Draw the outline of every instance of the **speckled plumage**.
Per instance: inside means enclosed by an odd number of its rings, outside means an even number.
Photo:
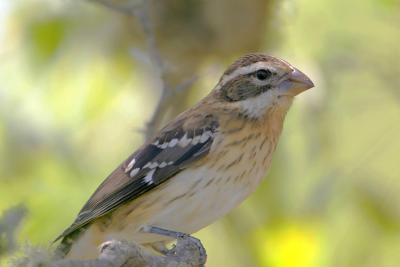
[[[159,134],[133,154],[123,163],[102,183],[83,208],[74,223],[59,237],[63,239],[60,249],[70,258],[90,258],[96,256],[98,245],[110,239],[122,239],[133,240],[141,244],[150,244],[155,242],[166,241],[166,237],[140,232],[142,225],[152,225],[172,230],[193,234],[223,216],[239,204],[254,191],[267,172],[282,129],[284,118],[291,104],[294,95],[289,90],[303,86],[304,90],[312,87],[312,83],[306,76],[284,61],[260,54],[252,54],[239,59],[226,71],[213,91],[196,105],[180,115],[161,130]],[[257,73],[260,69],[267,69],[270,75],[269,80],[258,78]],[[292,88],[286,84],[288,80],[292,84],[300,83]]]

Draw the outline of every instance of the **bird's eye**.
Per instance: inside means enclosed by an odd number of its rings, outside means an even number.
[[[262,81],[267,79],[271,77],[272,74],[271,71],[263,69],[256,71],[255,76],[256,76],[258,80],[262,80]]]

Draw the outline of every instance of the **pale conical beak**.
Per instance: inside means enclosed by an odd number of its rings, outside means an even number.
[[[292,69],[294,69],[286,78],[286,79],[279,84],[279,90],[283,92],[285,94],[294,96],[299,94],[304,91],[314,87],[314,83],[303,73],[299,70],[295,68]]]

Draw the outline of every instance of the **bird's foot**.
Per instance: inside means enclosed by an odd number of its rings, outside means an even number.
[[[199,266],[204,266],[206,261],[207,257],[206,251],[200,240],[188,234],[171,230],[166,229],[154,226],[149,226],[147,225],[142,227],[141,231],[143,232],[155,234],[170,237],[176,239],[177,241],[176,245],[172,246],[174,247],[162,253],[168,257],[180,257],[178,258],[187,257],[194,254],[192,253],[198,253],[198,258]]]
[[[170,250],[167,246],[165,242],[161,241],[159,242],[153,243],[149,245],[153,250],[165,256],[169,254]]]

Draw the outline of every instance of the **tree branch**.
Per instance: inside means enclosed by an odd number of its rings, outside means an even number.
[[[46,253],[36,250],[31,250],[24,258],[17,261],[14,265],[16,267],[98,267],[162,267],[166,266],[171,267],[187,267],[204,266],[205,260],[205,255],[201,254],[205,251],[199,240],[189,236],[178,239],[176,246],[165,256],[157,256],[144,249],[136,243],[124,241],[108,241],[102,245],[100,254],[97,259],[87,260],[70,260],[66,259],[55,261]]]
[[[21,205],[19,205],[6,210],[0,219],[0,256],[4,254],[9,253],[16,249],[15,233],[22,220],[26,215],[27,211],[25,207]]]
[[[156,74],[159,81],[161,94],[160,98],[154,111],[143,132],[146,140],[150,139],[160,127],[167,111],[173,104],[176,96],[191,88],[192,84],[199,78],[197,76],[193,76],[175,87],[170,86],[167,81],[167,77],[166,65],[157,47],[156,36],[154,30],[154,26],[150,17],[150,0],[140,0],[124,1],[124,4],[117,5],[114,0],[89,0],[92,2],[98,3],[108,8],[129,16],[135,17],[137,19],[146,40],[147,52],[153,70]]]

